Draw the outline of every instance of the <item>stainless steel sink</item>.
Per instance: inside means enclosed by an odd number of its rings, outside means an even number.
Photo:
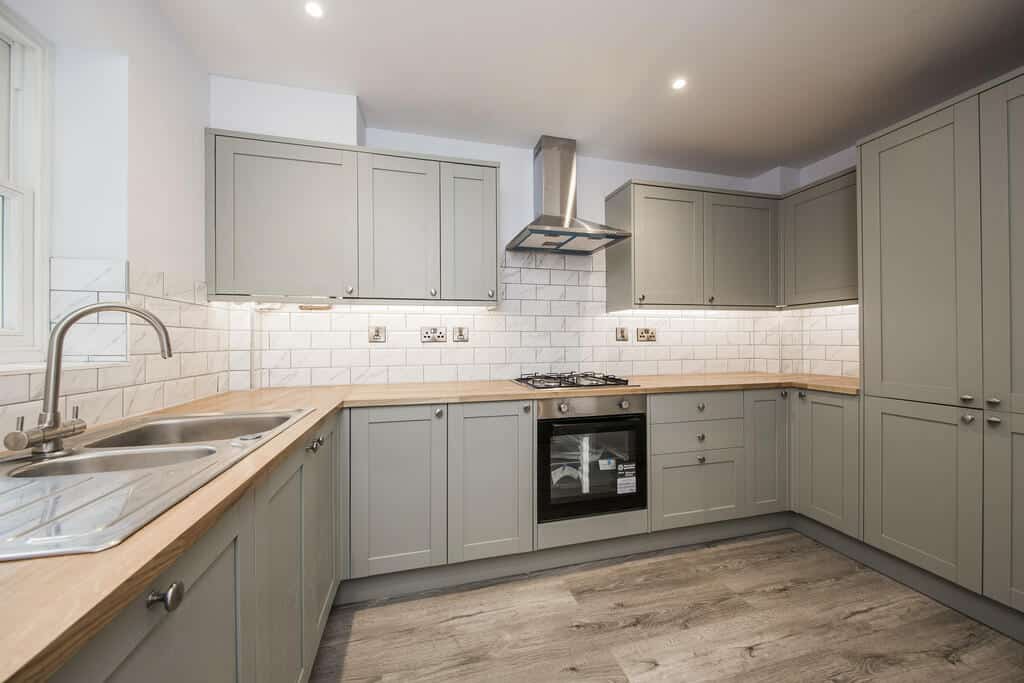
[[[44,457],[23,452],[0,462],[0,560],[99,551],[117,544],[311,411],[305,410],[206,414],[150,418],[132,427],[70,448],[66,455]]]
[[[10,472],[8,476],[16,478],[26,478],[118,472],[176,465],[209,457],[218,453],[217,448],[209,446],[188,446],[153,449],[91,451],[26,465]]]
[[[197,415],[160,419],[88,444],[88,448],[112,448],[205,442],[231,439],[260,434],[273,430],[292,419],[294,412],[217,415]]]

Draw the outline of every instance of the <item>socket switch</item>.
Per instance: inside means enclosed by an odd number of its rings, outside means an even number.
[[[442,343],[447,341],[447,333],[445,327],[421,327],[420,330],[421,334],[420,337],[422,343]]]
[[[628,342],[629,340],[628,327],[615,327],[615,338],[617,342]]]
[[[386,342],[387,336],[387,328],[383,326],[370,326],[368,329],[368,341],[371,343],[381,343]]]
[[[469,328],[462,326],[454,326],[452,330],[452,342],[469,342]]]
[[[656,342],[656,328],[641,327],[643,328],[637,328],[636,335],[637,342]]]

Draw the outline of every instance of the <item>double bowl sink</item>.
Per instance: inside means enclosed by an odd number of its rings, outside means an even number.
[[[309,412],[305,409],[269,412],[222,413],[153,418],[72,449],[69,454],[50,458],[28,456],[10,458],[0,463],[0,560],[103,550],[119,542],[238,461]]]

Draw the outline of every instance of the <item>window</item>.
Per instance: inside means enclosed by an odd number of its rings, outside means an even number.
[[[47,206],[48,150],[48,85],[50,81],[50,54],[43,41],[0,6],[0,362],[18,362],[41,360],[47,331],[46,318],[48,307],[48,212],[42,209]]]

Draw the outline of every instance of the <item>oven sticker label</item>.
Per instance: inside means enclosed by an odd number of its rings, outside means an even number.
[[[618,465],[617,474],[617,495],[637,493],[636,463],[626,463]]]
[[[614,457],[606,457],[598,460],[599,468],[601,470],[614,470],[616,467],[616,461]]]

